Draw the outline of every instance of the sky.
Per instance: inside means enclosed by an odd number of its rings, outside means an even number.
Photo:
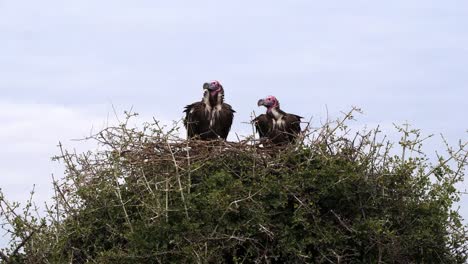
[[[57,147],[59,140],[69,149],[84,151],[95,146],[72,140],[82,138],[116,120],[114,110],[119,113],[132,108],[141,115],[141,122],[154,118],[168,122],[181,119],[183,106],[201,99],[203,82],[215,79],[223,84],[227,100],[237,112],[231,134],[247,135],[252,130],[248,124],[252,111],[260,112],[255,102],[268,95],[275,95],[281,103],[283,110],[311,118],[314,126],[329,117],[337,117],[353,105],[364,109],[356,125],[372,127],[380,125],[386,134],[395,135],[391,124],[407,122],[422,130],[424,134],[444,134],[451,144],[468,140],[468,5],[467,1],[406,0],[382,1],[315,1],[305,0],[277,1],[271,0],[239,1],[71,0],[0,0],[0,145],[0,187],[10,200],[24,201],[35,184],[37,203],[41,204],[52,196],[51,174],[58,178],[63,176],[63,165],[51,162],[51,157],[59,153]],[[427,149],[432,152],[441,148],[440,136],[427,142]],[[461,214],[468,219],[468,198],[461,201]],[[459,185],[460,190],[466,189],[467,183]],[[6,242],[0,238],[0,245]]]

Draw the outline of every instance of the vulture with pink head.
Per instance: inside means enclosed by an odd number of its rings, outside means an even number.
[[[203,87],[204,93],[202,100],[186,106],[184,112],[186,116],[184,120],[184,124],[187,130],[187,139],[197,138],[203,140],[212,140],[221,138],[225,140],[228,136],[233,120],[234,114],[235,112],[229,104],[224,103],[224,90],[222,85],[217,81],[212,81],[208,83],[204,83]]]
[[[279,101],[273,96],[269,96],[258,101],[258,106],[265,106],[267,110],[266,113],[256,117],[253,121],[260,138],[266,138],[274,144],[282,144],[291,143],[295,141],[297,137],[301,132],[300,122],[303,117],[293,114],[286,113],[280,109]]]

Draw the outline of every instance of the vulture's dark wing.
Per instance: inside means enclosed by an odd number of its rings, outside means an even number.
[[[261,138],[268,137],[268,135],[271,130],[273,124],[272,121],[271,117],[268,117],[266,114],[262,114],[254,119],[252,122],[254,123],[256,130],[260,137]]]
[[[289,141],[291,142],[295,139],[297,135],[301,133],[301,125],[300,127],[302,117],[297,115],[291,114],[287,114],[283,117],[286,124],[285,131],[288,135]]]
[[[221,122],[217,122],[216,125],[217,126],[215,129],[217,132],[219,137],[224,138],[222,139],[226,140],[230,131],[233,121],[235,110],[232,109],[231,105],[224,103],[223,103],[221,111],[219,113],[219,121]]]
[[[186,113],[186,116],[184,120],[184,125],[187,130],[187,135],[189,139],[200,135],[209,129],[209,122],[206,117],[205,110],[205,105],[201,102],[197,102],[192,104],[185,107],[184,113]]]
[[[297,134],[301,132],[301,128],[300,126],[301,120],[303,117],[297,115],[291,114],[287,114],[282,118],[284,118],[287,128],[287,132],[291,132]]]

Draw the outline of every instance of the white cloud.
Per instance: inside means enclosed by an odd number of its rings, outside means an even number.
[[[23,192],[17,192],[17,189],[31,188],[33,184],[40,185],[41,190],[49,189],[50,173],[55,173],[59,178],[63,171],[63,167],[51,161],[52,156],[59,154],[58,143],[62,143],[66,149],[74,149],[78,152],[96,149],[96,143],[89,141],[72,141],[76,139],[82,139],[110,125],[118,123],[118,118],[123,116],[123,110],[115,109],[119,117],[115,117],[114,111],[110,105],[66,106],[47,104],[3,102],[0,105],[0,122],[2,126],[0,133],[0,145],[3,149],[0,153],[0,166],[1,188],[13,199],[24,200],[25,196]],[[152,121],[152,116],[144,115],[137,118],[132,124],[141,126],[142,121]],[[162,124],[171,124],[163,119]],[[43,193],[38,195],[44,198]]]
[[[47,190],[51,175],[56,169],[50,158],[59,152],[57,146],[60,140],[67,145],[74,138],[82,138],[89,134],[93,126],[102,126],[104,119],[102,114],[105,108],[101,106],[92,106],[84,108],[70,107],[46,104],[22,103],[3,102],[0,105],[0,122],[2,126],[0,133],[0,144],[3,150],[0,154],[0,166],[1,188],[13,199],[25,200],[24,193],[17,191],[31,188],[33,184],[38,184],[41,190]],[[43,194],[37,194],[44,200]]]
[[[384,124],[406,120],[429,133],[444,133],[453,142],[459,138],[466,138],[467,79],[468,39],[465,26],[468,10],[466,2],[412,1],[373,2],[368,0],[315,2],[306,0],[284,1],[214,1],[88,0],[72,1],[50,0],[36,1],[0,0],[0,91],[0,145],[0,186],[15,199],[24,200],[33,183],[37,183],[43,201],[50,195],[50,172],[60,175],[62,168],[53,164],[48,157],[58,154],[56,146],[60,139],[68,147],[88,148],[83,142],[77,143],[69,140],[88,135],[91,128],[103,128],[108,114],[114,120],[110,103],[118,105],[118,113],[128,109],[122,107],[133,105],[144,115],[137,121],[150,120],[153,114],[159,119],[180,119],[184,106],[201,98],[201,85],[205,80],[218,79],[225,85],[227,102],[237,111],[230,139],[235,140],[235,133],[242,135],[251,133],[251,126],[241,122],[248,122],[252,109],[259,113],[265,111],[256,107],[256,100],[271,93],[279,98],[285,111],[300,114],[308,119],[313,115],[315,124],[325,116],[324,106],[328,105],[332,117],[352,105],[361,106],[366,113],[359,124],[369,123]]]

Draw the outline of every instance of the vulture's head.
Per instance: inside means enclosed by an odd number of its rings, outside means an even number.
[[[268,110],[269,111],[274,108],[279,108],[279,102],[276,97],[272,96],[269,96],[263,99],[260,99],[258,102],[258,106],[265,106]]]
[[[218,81],[215,80],[208,83],[204,83],[203,88],[206,91],[204,92],[209,92],[211,98],[214,98],[218,96],[218,94],[223,93],[223,88],[219,81]]]

